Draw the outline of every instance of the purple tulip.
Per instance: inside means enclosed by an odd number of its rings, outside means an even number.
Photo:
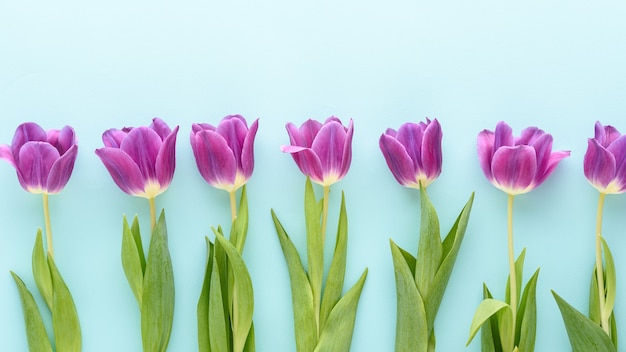
[[[217,127],[204,123],[192,125],[192,130],[190,138],[192,148],[200,174],[211,186],[231,192],[235,191],[246,183],[251,177],[254,166],[254,156],[253,149],[255,136],[258,128],[258,119],[248,128],[246,120],[241,115],[229,115],[224,117]]]
[[[422,122],[418,124],[412,123],[405,123],[397,130],[389,129],[379,138],[379,145],[389,168],[396,179],[403,186],[419,189],[420,183],[425,188],[440,175],[442,166],[442,148],[441,144],[442,136],[441,126],[436,119],[432,121],[427,118],[426,123]]]
[[[350,166],[352,154],[353,123],[350,119],[348,127],[344,127],[340,119],[332,116],[323,123],[310,119],[297,128],[292,122],[286,125],[291,145],[281,147],[281,151],[290,153],[301,171],[306,175],[310,177],[312,181],[324,186],[328,186],[342,179],[347,173]]]
[[[626,191],[626,136],[621,134],[617,129],[612,126],[602,126],[601,122],[596,122],[595,127],[595,137],[588,139],[588,148],[584,158],[584,173],[589,182],[602,193],[607,194],[618,194]]]
[[[127,194],[152,199],[166,190],[173,177],[175,166],[175,145],[178,126],[172,131],[167,124],[158,118],[154,118],[152,124],[148,127],[143,126],[134,128],[110,129],[104,132],[102,137],[105,147],[94,151],[100,158],[111,175],[115,183]]]
[[[65,187],[72,173],[78,150],[74,130],[67,125],[60,130],[53,130],[46,131],[35,123],[30,122],[19,125],[15,133],[11,146],[5,145],[0,146],[0,158],[9,162],[16,170],[19,182],[26,191],[37,194],[57,194]]]
[[[532,190],[544,182],[549,175],[554,171],[560,160],[570,155],[570,151],[562,151],[552,152],[552,136],[535,127],[529,127],[522,131],[521,137],[513,137],[511,126],[501,121],[496,127],[495,132],[484,130],[478,136],[478,155],[481,167],[486,177],[494,186],[511,195],[523,194]]]

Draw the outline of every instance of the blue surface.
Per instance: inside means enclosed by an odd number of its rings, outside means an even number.
[[[49,2],[0,0],[0,143],[10,143],[16,125],[30,120],[52,129],[70,123],[76,130],[80,146],[74,174],[64,191],[50,200],[57,263],[75,299],[82,325],[85,351],[139,351],[141,346],[138,308],[123,274],[120,258],[122,214],[139,214],[144,229],[148,227],[148,203],[118,190],[93,150],[101,146],[100,134],[107,128],[148,124],[154,115],[179,128],[176,175],[168,191],[157,199],[157,206],[166,208],[176,285],[176,312],[169,351],[196,351],[196,304],[200,291],[205,255],[204,237],[213,225],[229,223],[228,194],[209,187],[198,174],[188,138],[192,122],[217,123],[225,114],[240,113],[250,120],[261,118],[255,147],[256,169],[249,184],[250,230],[244,256],[254,281],[256,342],[258,351],[294,351],[289,277],[270,216],[270,207],[276,211],[300,250],[304,250],[302,205],[304,179],[290,157],[278,151],[288,140],[283,124],[334,115],[355,121],[353,164],[346,178],[332,188],[330,227],[335,227],[341,189],[346,193],[350,221],[347,284],[352,285],[366,266],[370,269],[359,307],[352,351],[392,351],[395,332],[395,286],[388,238],[415,253],[419,224],[419,194],[396,184],[378,148],[378,137],[387,128],[428,117],[440,119],[444,133],[443,175],[428,188],[446,232],[472,191],[477,193],[467,233],[436,323],[438,351],[480,351],[478,340],[465,349],[470,323],[485,281],[497,297],[502,299],[508,270],[506,251],[506,196],[486,182],[478,164],[475,148],[477,132],[506,119],[518,134],[525,126],[536,125],[553,134],[555,148],[573,151],[546,182],[533,192],[516,198],[514,221],[516,253],[527,247],[525,280],[539,266],[537,351],[569,351],[569,344],[551,289],[585,312],[594,253],[594,233],[597,193],[582,176],[582,159],[596,119],[626,131],[624,98],[626,77],[626,5],[620,2],[552,1],[503,2],[499,1],[395,1],[273,1],[267,2],[61,1]],[[18,295],[8,271],[13,269],[34,290],[29,257],[37,228],[43,225],[41,199],[20,189],[13,168],[3,162],[0,175],[0,351],[25,351],[26,341]],[[604,234],[614,253],[620,284],[626,280],[625,196],[609,196],[605,208]],[[620,285],[616,312],[618,324],[626,320]],[[626,342],[626,330],[621,326],[619,339]]]

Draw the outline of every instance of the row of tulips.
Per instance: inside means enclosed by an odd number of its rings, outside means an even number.
[[[346,175],[351,164],[353,121],[346,126],[337,118],[331,117],[324,122],[308,120],[299,127],[291,123],[286,125],[291,145],[281,147],[282,151],[290,154],[306,178],[305,191],[306,267],[274,210],[272,215],[291,281],[297,351],[349,351],[359,298],[367,276],[367,268],[355,285],[342,296],[347,256],[347,214],[344,195],[341,202],[334,252],[328,272],[324,273],[324,249],[327,230],[330,187]],[[248,211],[245,186],[254,170],[254,142],[258,127],[258,119],[249,126],[241,115],[229,115],[216,126],[200,123],[192,125],[190,141],[200,175],[212,186],[226,191],[230,194],[231,226],[228,237],[221,226],[214,228],[214,241],[207,240],[207,257],[203,287],[198,304],[198,344],[201,351],[254,351],[253,297],[252,282],[242,257],[248,226]],[[447,234],[442,240],[437,214],[425,190],[440,175],[442,166],[442,130],[438,120],[424,122],[403,124],[398,130],[389,129],[380,136],[379,146],[392,174],[401,185],[420,191],[421,224],[417,254],[413,255],[391,242],[397,289],[396,351],[435,351],[434,321],[464,236],[473,201],[472,194]],[[172,326],[174,287],[164,210],[157,216],[155,198],[169,187],[175,170],[175,149],[178,126],[173,129],[156,117],[150,126],[107,130],[102,135],[104,147],[95,151],[119,188],[127,194],[148,199],[151,214],[150,245],[145,254],[137,218],[130,225],[125,218],[122,239],[122,265],[141,312],[141,328],[144,351],[166,351]],[[494,131],[484,130],[478,136],[478,158],[484,174],[493,185],[508,195],[509,277],[504,301],[495,299],[486,287],[470,328],[469,344],[478,331],[482,331],[482,351],[534,351],[538,269],[522,291],[523,252],[515,259],[512,222],[514,197],[530,191],[542,184],[569,152],[552,150],[552,136],[535,127],[526,128],[517,138],[506,123],[500,122]],[[33,296],[17,274],[13,274],[21,297],[30,349],[34,351],[81,351],[80,325],[72,297],[55,263],[47,195],[60,193],[69,180],[78,151],[74,130],[70,127],[46,131],[33,122],[18,126],[11,145],[0,145],[0,157],[15,167],[20,185],[27,191],[43,195],[46,240],[45,245],[39,230],[33,252],[33,275],[39,291],[52,315],[54,342],[50,342]],[[626,139],[613,126],[604,126],[597,122],[584,159],[584,175],[600,193],[596,235],[596,258],[590,298],[590,314],[587,318],[554,293],[575,351],[590,351],[599,346],[608,351],[617,350],[617,336],[613,308],[615,301],[615,269],[608,245],[601,235],[602,212],[605,195],[626,192]],[[317,200],[313,183],[322,188],[322,198]]]

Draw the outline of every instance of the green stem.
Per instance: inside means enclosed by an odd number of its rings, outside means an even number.
[[[509,263],[510,275],[509,279],[510,285],[510,305],[512,312],[512,314],[514,325],[516,321],[517,309],[517,281],[515,263],[514,251],[513,228],[513,205],[514,195],[510,194],[508,196],[508,251]],[[515,330],[513,330],[513,334],[515,334]]]
[[[605,300],[605,287],[603,271],[602,250],[602,219],[604,202],[606,194],[601,192],[599,197],[598,204],[596,222],[596,272],[598,287],[598,292],[600,308],[601,326],[606,333],[610,335],[609,317],[606,313],[604,308],[606,303]]]
[[[43,193],[43,203],[44,215],[46,234],[46,238],[48,254],[51,258],[54,258],[54,254],[52,238],[51,224],[49,210],[48,197],[48,193]]]
[[[151,229],[155,229],[154,228],[156,224],[156,214],[155,197],[151,197],[147,200],[149,200],[150,209]]]
[[[321,232],[322,240],[322,248],[324,248],[325,238],[326,234],[327,220],[328,216],[329,198],[330,186],[328,185],[324,185],[323,188],[323,199],[322,220],[322,230],[321,228],[322,234]]]
[[[238,333],[237,329],[238,325],[238,294],[234,284],[234,277],[230,282],[230,290],[232,294],[231,309],[231,327],[234,341],[236,338]],[[236,197],[236,191],[234,190],[229,192],[230,205],[231,215],[231,221],[233,227],[234,223],[237,216]],[[231,278],[232,274],[230,266],[228,266],[229,278]],[[236,350],[233,352],[241,352]],[[235,348],[239,347],[233,346]],[[243,349],[243,346],[240,347]]]

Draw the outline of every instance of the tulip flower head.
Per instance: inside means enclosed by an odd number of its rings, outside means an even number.
[[[441,127],[438,121],[427,119],[426,123],[422,122],[418,124],[412,123],[405,123],[397,130],[389,129],[379,138],[379,145],[389,168],[396,179],[402,186],[420,189],[420,184],[425,188],[440,175],[442,166],[442,149],[441,145],[442,135]]]
[[[605,194],[618,194],[626,192],[626,136],[621,134],[615,127],[609,125],[603,126],[600,122],[596,122],[595,127],[595,137],[588,139],[588,148],[584,157],[584,173],[589,182],[599,191]]]
[[[302,124],[299,128],[290,122],[286,125],[291,145],[280,147],[283,152],[290,153],[300,170],[314,182],[324,186],[328,186],[342,179],[347,173],[350,166],[352,154],[353,120],[350,120],[348,127],[343,126],[341,120],[331,115],[323,124],[315,120],[310,119]]]
[[[495,131],[484,130],[478,134],[478,155],[480,164],[484,174],[494,186],[511,195],[527,193],[543,183],[555,169],[559,161],[570,155],[570,151],[560,151],[552,152],[552,145],[553,139],[551,135],[535,127],[530,127],[523,130],[520,137],[513,137],[512,130],[510,126],[504,122],[498,122]]]
[[[167,189],[173,177],[175,166],[175,146],[178,126],[172,131],[165,122],[158,118],[154,118],[152,124],[148,127],[143,126],[134,128],[110,129],[103,133],[102,138],[105,147],[95,150],[114,180],[121,190],[130,195],[153,199]]]
[[[251,177],[254,166],[254,156],[253,149],[255,137],[258,127],[258,119],[248,128],[245,118],[239,115],[229,115],[224,117],[217,127],[205,123],[193,124],[190,138],[192,148],[200,174],[211,186],[231,192],[235,191],[246,183]]]
[[[15,133],[11,145],[0,145],[0,158],[9,162],[16,170],[19,183],[26,191],[37,194],[57,194],[65,187],[72,173],[78,150],[74,130],[67,125],[60,130],[53,129],[46,131],[35,123],[29,122],[19,125]]]

